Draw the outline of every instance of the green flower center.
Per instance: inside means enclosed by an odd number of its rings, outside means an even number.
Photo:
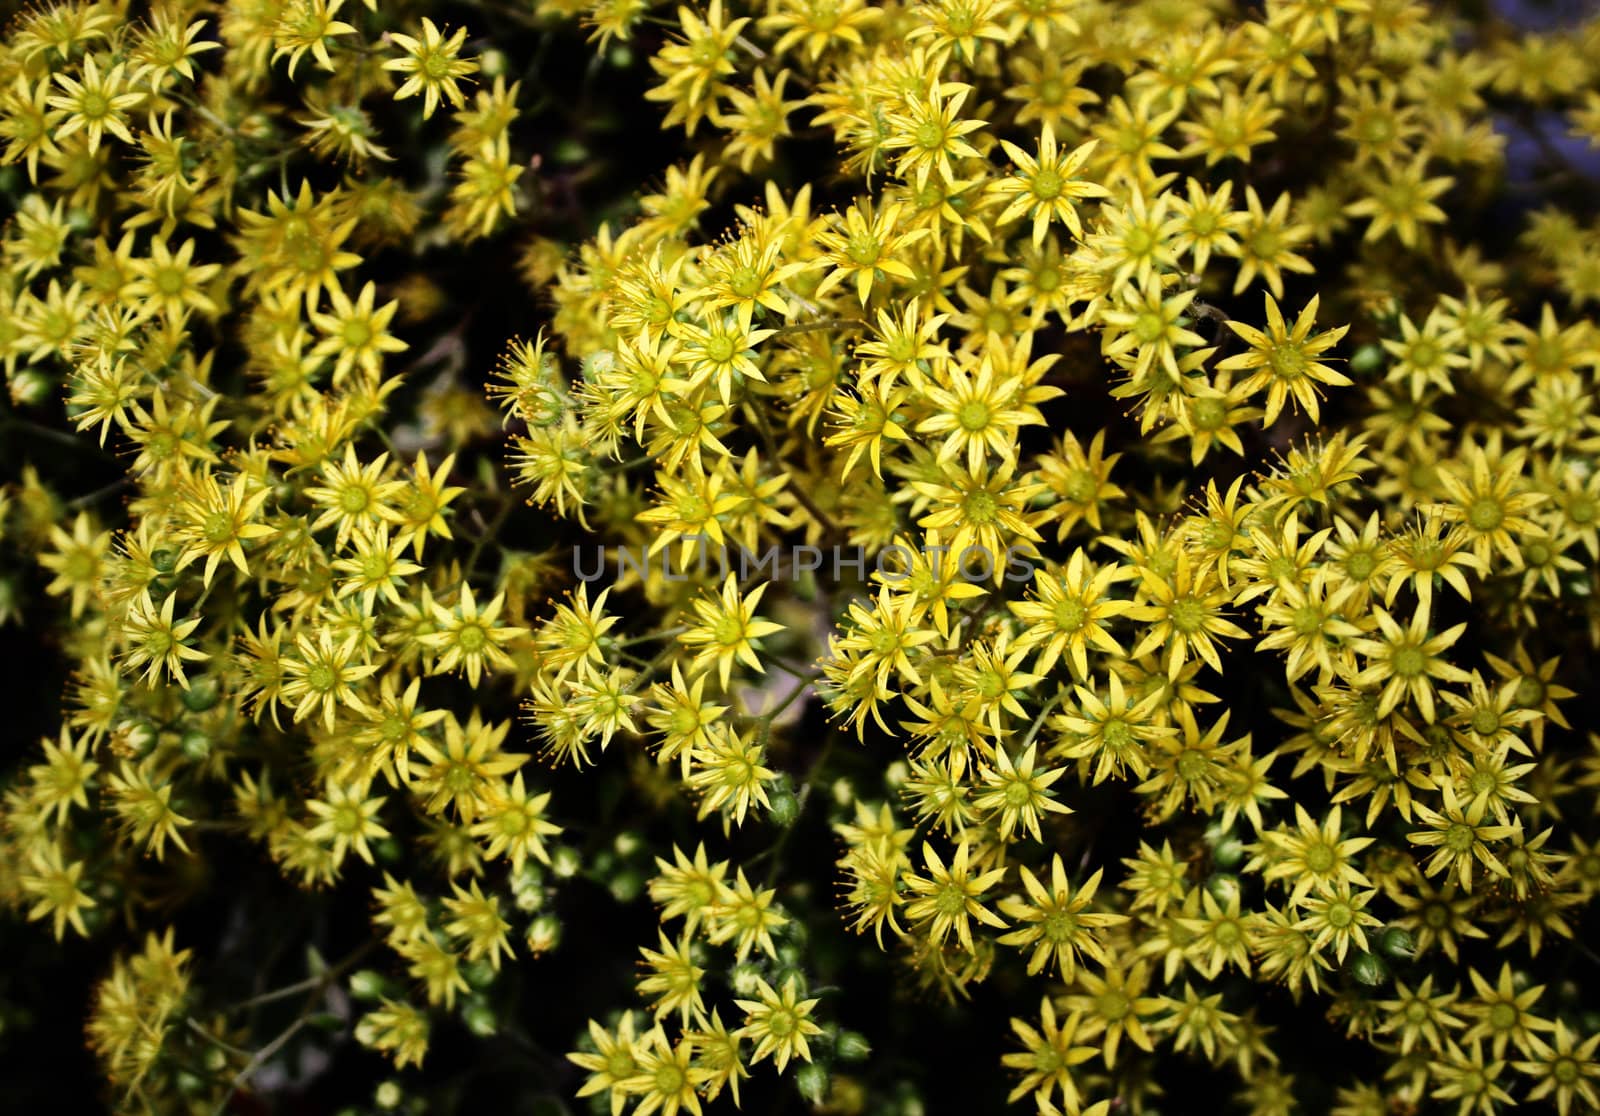
[[[1484,497],[1473,502],[1468,509],[1468,521],[1475,530],[1482,532],[1489,532],[1498,528],[1505,519],[1504,510],[1498,501],[1489,497]]]
[[[963,405],[957,413],[957,419],[961,428],[972,434],[982,430],[988,425],[990,417],[990,409],[986,404],[980,401],[974,400]]]
[[[1033,194],[1040,201],[1052,201],[1060,196],[1063,186],[1063,180],[1058,172],[1050,168],[1043,168],[1034,176],[1031,188]]]
[[[1426,668],[1427,658],[1420,648],[1413,646],[1404,646],[1396,650],[1390,662],[1394,675],[1405,678],[1414,678],[1423,674]]]
[[[1205,618],[1205,610],[1203,605],[1192,596],[1185,596],[1177,599],[1170,608],[1171,624],[1180,632],[1190,636],[1202,629]]]

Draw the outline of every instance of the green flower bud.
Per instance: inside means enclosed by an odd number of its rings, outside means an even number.
[[[1352,356],[1349,362],[1349,368],[1354,372],[1361,375],[1367,375],[1378,371],[1382,366],[1385,360],[1384,351],[1378,344],[1368,343],[1359,347]]]
[[[18,406],[36,406],[48,400],[52,393],[52,383],[47,377],[35,370],[24,370],[13,375],[10,384],[12,402]]]
[[[385,994],[388,983],[383,976],[374,970],[362,969],[352,974],[349,980],[349,989],[351,996],[359,1000],[377,1000]]]
[[[847,1063],[854,1063],[863,1061],[870,1056],[872,1048],[866,1037],[858,1032],[846,1030],[840,1032],[836,1045],[836,1052],[839,1059]]]
[[[552,914],[545,914],[536,918],[530,923],[526,937],[528,948],[535,955],[553,950],[559,945],[562,929],[560,920]]]
[[[615,874],[611,879],[608,886],[613,898],[620,903],[628,903],[638,898],[644,892],[645,878],[641,873],[632,869],[626,869]]]
[[[498,1019],[492,1008],[484,1001],[475,999],[467,1002],[462,1011],[463,1022],[472,1033],[481,1037],[490,1037],[498,1031]]]
[[[197,730],[190,729],[183,733],[180,740],[180,749],[185,757],[195,762],[203,761],[211,754],[212,742],[208,734]]]
[[[800,815],[800,803],[798,797],[789,786],[786,775],[778,784],[776,788],[768,793],[770,805],[769,810],[769,817],[774,825],[785,829],[793,825]]]
[[[147,722],[138,722],[126,729],[125,738],[126,744],[135,755],[141,757],[147,755],[154,748],[159,736],[157,729]]]
[[[1213,864],[1219,869],[1230,872],[1236,870],[1246,857],[1245,844],[1230,832],[1213,845],[1212,852]]]
[[[574,877],[582,867],[582,858],[576,850],[569,847],[560,847],[552,855],[551,871],[559,878],[564,879]]]
[[[1414,936],[1401,927],[1389,927],[1384,929],[1379,937],[1378,950],[1384,957],[1393,962],[1409,962],[1416,954],[1416,944]]]
[[[830,1081],[830,1073],[822,1066],[815,1063],[809,1063],[801,1066],[795,1075],[795,1084],[799,1092],[813,1105],[821,1104],[827,1095]]]
[[[207,677],[192,680],[189,689],[182,692],[181,700],[189,711],[197,713],[205,712],[215,707],[219,700],[219,689],[214,679]]]
[[[744,962],[734,966],[730,973],[730,982],[736,993],[743,997],[753,996],[757,991],[761,975],[759,967],[748,962]]]
[[[1227,906],[1240,895],[1240,887],[1238,877],[1230,873],[1220,872],[1209,876],[1204,885],[1207,891],[1220,905]]]
[[[1349,964],[1349,972],[1358,983],[1371,987],[1377,987],[1388,983],[1391,975],[1389,967],[1382,957],[1372,953],[1363,952],[1354,955]]]

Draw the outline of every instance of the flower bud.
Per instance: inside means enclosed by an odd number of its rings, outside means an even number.
[[[1354,372],[1361,375],[1367,375],[1378,371],[1384,363],[1384,356],[1382,348],[1378,344],[1369,343],[1358,347],[1349,362],[1349,368]]]
[[[17,406],[36,406],[48,400],[52,392],[52,383],[47,377],[35,370],[24,370],[13,375],[10,382],[12,403]]]
[[[1208,893],[1221,905],[1227,906],[1240,895],[1240,886],[1237,876],[1224,872],[1218,872],[1207,878],[1204,885]]]
[[[791,788],[786,775],[778,784],[775,789],[768,792],[769,802],[769,817],[772,823],[780,828],[787,828],[793,825],[800,815],[800,803],[798,797]]]
[[[748,962],[744,962],[734,966],[730,973],[730,982],[735,992],[744,997],[750,997],[756,993],[761,975],[760,969],[755,965]]]
[[[374,970],[362,969],[352,974],[349,981],[349,990],[352,997],[359,1000],[377,1000],[385,994],[387,982],[383,976]]]
[[[1394,962],[1409,962],[1416,954],[1416,944],[1414,936],[1401,927],[1388,927],[1383,930],[1378,941],[1378,951],[1387,959]]]
[[[216,706],[219,700],[219,691],[215,680],[209,677],[193,679],[188,690],[182,691],[181,701],[188,710],[195,713],[205,712]]]
[[[498,1031],[498,1020],[493,1010],[485,1001],[475,999],[467,1002],[462,1011],[463,1022],[472,1033],[480,1037],[490,1037]]]
[[[1350,974],[1358,983],[1371,987],[1377,987],[1387,983],[1391,976],[1389,967],[1382,957],[1372,953],[1363,952],[1354,955],[1349,965]]]
[[[622,903],[632,902],[642,894],[645,886],[645,879],[641,873],[631,868],[617,872],[610,880],[608,886],[610,893],[617,902]]]
[[[157,729],[149,723],[141,721],[129,726],[125,731],[123,738],[128,749],[137,757],[145,756],[154,748],[159,736]]]
[[[558,878],[565,879],[575,876],[582,867],[582,858],[576,850],[569,847],[563,847],[556,850],[552,856],[552,871]]]
[[[183,733],[180,740],[180,750],[184,756],[194,762],[202,762],[210,755],[212,742],[208,734],[191,728]]]
[[[871,1053],[871,1047],[866,1037],[858,1032],[845,1030],[840,1032],[836,1045],[836,1052],[839,1059],[847,1063],[863,1062]]]
[[[555,949],[559,944],[561,933],[561,924],[559,919],[551,914],[545,914],[534,919],[529,925],[526,937],[527,945],[531,953],[538,955]]]
[[[799,1092],[813,1105],[820,1105],[828,1094],[830,1074],[824,1067],[815,1063],[809,1063],[801,1066],[795,1075],[795,1083]]]

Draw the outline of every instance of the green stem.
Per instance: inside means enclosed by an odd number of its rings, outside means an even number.
[[[1059,704],[1066,694],[1065,688],[1058,688],[1056,693],[1040,710],[1022,741],[1020,750],[1025,751],[1035,740],[1049,714]]]

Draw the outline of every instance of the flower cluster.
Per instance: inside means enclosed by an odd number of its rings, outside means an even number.
[[[1600,646],[1599,198],[1584,142],[1600,149],[1600,21],[1532,35],[1472,6],[1402,0],[914,0],[683,4],[269,0],[53,0],[16,18],[0,47],[0,134],[13,216],[0,241],[6,439],[30,446],[1,502],[0,617],[47,614],[71,676],[55,723],[5,792],[0,900],[55,934],[122,941],[94,990],[87,1033],[117,1102],[131,1111],[225,1105],[324,1017],[401,1070],[373,1105],[424,1097],[436,1030],[519,1043],[542,1075],[615,1116],[732,1106],[784,1076],[818,1112],[918,1113],[972,1070],[868,1056],[898,1037],[857,990],[884,978],[1008,1044],[974,1095],[1048,1115],[1154,1110],[1175,1082],[1223,1081],[1242,1112],[1273,1116],[1315,1096],[1339,1115],[1600,1108],[1600,1044],[1579,930],[1600,884],[1600,734],[1589,733],[1582,661]],[[243,845],[312,910],[357,896],[357,932],[297,927],[314,953],[304,980],[229,996],[228,933],[182,915],[228,895],[205,871]],[[632,76],[673,156],[626,181],[614,206],[563,206],[605,174],[602,132],[552,145],[535,130],[573,91],[543,84],[580,35],[600,68]],[[633,979],[583,988],[583,1024],[544,1051],[539,986],[559,954],[588,955],[597,902],[655,910],[610,965]],[[579,585],[566,554],[577,543],[671,558]],[[790,559],[797,547],[899,556],[828,580]],[[779,555],[753,573],[706,569],[707,547]],[[500,330],[482,268],[515,292],[521,338]],[[1342,1035],[1361,1062],[1346,1078],[1317,1049]],[[257,1009],[292,997],[307,1007],[270,1030]],[[994,555],[1026,555],[1033,577],[1008,579]]]

